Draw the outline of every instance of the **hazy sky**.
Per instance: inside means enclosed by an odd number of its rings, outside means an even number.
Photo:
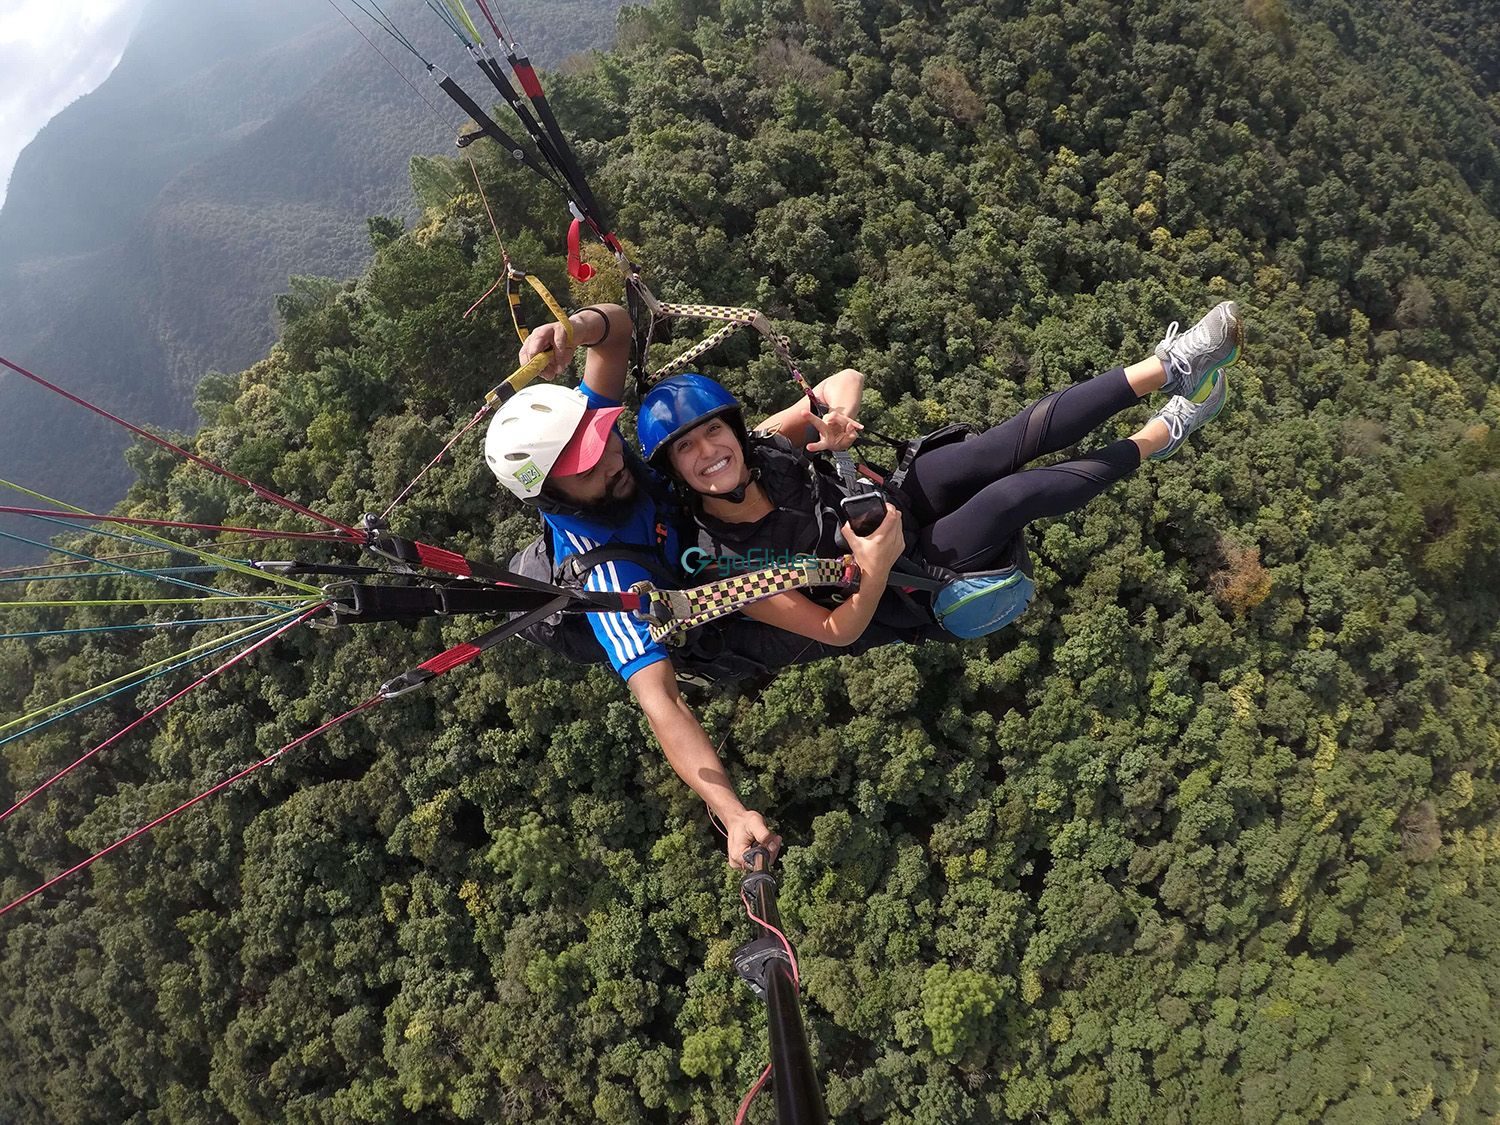
[[[0,0],[0,204],[19,153],[49,119],[72,101],[96,88],[115,67],[146,0]]]

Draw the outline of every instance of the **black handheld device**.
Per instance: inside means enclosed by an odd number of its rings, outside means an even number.
[[[885,517],[886,501],[881,493],[872,491],[846,496],[840,502],[840,509],[845,520],[856,535],[863,537],[869,535],[879,528]]]

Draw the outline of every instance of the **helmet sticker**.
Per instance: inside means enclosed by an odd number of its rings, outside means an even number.
[[[533,461],[528,462],[515,471],[514,477],[517,482],[528,490],[537,486],[542,482],[543,474]]]

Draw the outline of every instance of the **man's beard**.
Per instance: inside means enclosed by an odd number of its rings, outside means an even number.
[[[619,472],[608,484],[603,498],[587,504],[577,503],[579,517],[613,527],[621,526],[629,520],[634,511],[640,490],[632,459],[627,458]]]

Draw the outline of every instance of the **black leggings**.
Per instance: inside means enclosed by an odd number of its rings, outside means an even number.
[[[920,551],[927,561],[960,571],[984,570],[998,562],[1015,535],[1033,520],[1074,511],[1135,470],[1142,460],[1136,443],[1125,438],[1084,455],[1048,466],[1022,469],[1028,462],[1073,445],[1108,419],[1140,401],[1120,367],[1042,398],[1014,417],[970,439],[919,454],[902,485],[920,529]]]

